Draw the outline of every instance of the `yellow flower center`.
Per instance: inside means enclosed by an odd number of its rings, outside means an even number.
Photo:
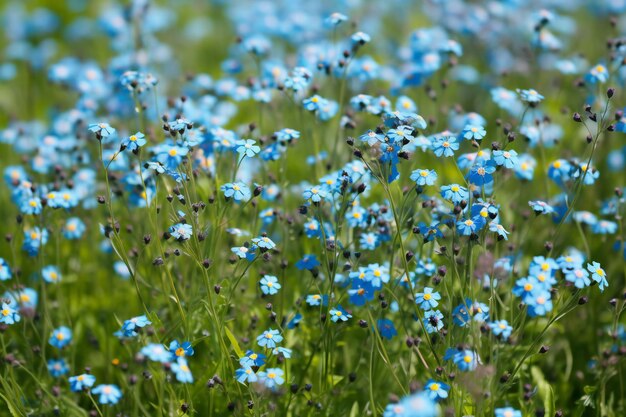
[[[170,149],[168,153],[169,155],[173,157],[177,155],[177,150],[175,149]]]
[[[423,299],[427,301],[428,301],[432,298],[431,294],[427,293],[425,295],[424,293]]]

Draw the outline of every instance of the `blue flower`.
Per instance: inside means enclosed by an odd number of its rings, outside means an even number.
[[[529,205],[537,215],[544,214],[550,214],[555,212],[554,208],[552,206],[545,202],[538,200],[536,201],[529,201],[528,203]]]
[[[512,290],[512,293],[516,296],[521,298],[523,302],[528,303],[533,297],[533,292],[537,289],[543,289],[544,287],[535,277],[529,276],[530,277],[519,278],[515,283],[515,285]]]
[[[49,359],[47,363],[47,368],[51,376],[55,378],[58,378],[68,373],[69,371],[69,367],[64,359]]]
[[[140,316],[134,317],[125,321],[122,326],[121,332],[124,337],[133,337],[137,335],[136,330],[147,326],[152,324],[144,314]]]
[[[500,224],[494,221],[493,221],[489,223],[489,230],[492,232],[497,233],[499,241],[501,239],[508,240],[508,236],[509,232]]]
[[[40,229],[39,227],[35,227],[24,231],[24,235],[23,248],[30,256],[35,256],[38,254],[40,247],[46,244],[48,240],[48,231],[45,229]]]
[[[317,259],[315,255],[311,254],[307,254],[309,255],[304,255],[303,258],[296,262],[295,266],[300,270],[311,270],[316,267],[320,265],[320,263]]]
[[[50,265],[43,268],[41,273],[43,278],[45,282],[52,283],[56,283],[60,281],[62,277],[60,272],[56,266],[55,266]]]
[[[524,101],[531,104],[536,104],[541,102],[544,98],[544,97],[535,90],[533,89],[518,89],[516,90],[520,97],[522,101]]]
[[[63,235],[66,239],[73,240],[79,239],[84,233],[86,229],[85,225],[81,219],[77,217],[72,217],[67,220],[64,226],[63,231]]]
[[[276,245],[269,237],[265,236],[255,238],[251,239],[253,243],[257,246],[263,251],[271,250],[277,247],[276,246]]]
[[[414,139],[412,134],[413,130],[410,126],[401,125],[394,129],[388,129],[386,136],[394,142],[401,143],[406,140],[407,141]]]
[[[88,127],[89,131],[94,132],[98,138],[106,138],[116,133],[116,130],[113,128],[107,123],[96,123],[98,124],[93,123],[95,124],[90,124]]]
[[[376,233],[370,232],[371,233],[366,233],[362,234],[359,240],[359,244],[362,250],[372,250],[376,249],[379,245],[379,241],[378,236]]]
[[[327,305],[327,297],[326,295],[314,294],[309,294],[311,295],[307,295],[306,301],[308,305],[313,306]]]
[[[188,154],[188,149],[183,147],[177,146],[170,146],[166,145],[161,148],[159,153],[156,156],[156,161],[159,162],[168,169],[172,170],[176,170],[182,161],[184,156]]]
[[[241,182],[234,183],[228,183],[221,186],[221,190],[226,198],[232,198],[236,201],[247,201],[251,196],[250,190],[247,185]]]
[[[291,358],[293,351],[290,349],[282,347],[276,347],[272,352],[273,355],[277,356],[279,355],[286,359],[287,359]]]
[[[367,43],[371,41],[371,36],[363,32],[355,32],[351,37],[351,39],[353,46],[362,45]]]
[[[246,351],[246,356],[242,357],[239,361],[240,365],[244,367],[248,366],[253,367],[259,367],[264,365],[265,363],[266,356],[260,353],[256,353],[251,350]]]
[[[437,238],[443,238],[443,234],[439,228],[439,224],[438,223],[428,226],[421,221],[418,226],[419,232],[423,237],[424,243],[432,241]]]
[[[277,277],[270,275],[264,275],[262,279],[261,279],[259,283],[263,294],[268,295],[273,295],[277,293],[281,286],[278,282]]]
[[[537,288],[531,292],[530,296],[526,298],[524,302],[528,305],[528,313],[529,317],[544,316],[552,310],[553,306],[550,293],[548,290],[541,288]]]
[[[349,300],[350,303],[357,306],[361,306],[374,299],[375,293],[374,288],[370,281],[366,281],[362,279],[352,279],[352,288],[348,290]]]
[[[257,337],[257,342],[259,346],[271,349],[275,348],[283,339],[282,335],[280,334],[279,330],[274,330],[270,328]]]
[[[604,288],[608,286],[608,282],[607,280],[606,273],[599,263],[595,261],[587,264],[587,270],[591,275],[592,280],[599,284],[599,288],[602,293]]]
[[[457,184],[446,185],[441,187],[441,192],[440,193],[443,198],[451,202],[456,205],[460,203],[460,202],[464,200],[468,200],[469,196],[469,193],[467,189]]]
[[[379,332],[381,336],[388,340],[390,340],[398,334],[398,333],[392,321],[387,319],[379,319],[377,322],[378,333]]]
[[[232,252],[237,256],[242,259],[246,259],[250,260],[254,259],[254,248],[250,248],[245,246],[240,246],[242,247],[235,247],[231,248],[231,252]]]
[[[439,413],[436,402],[425,392],[418,392],[409,396],[405,397],[397,404],[389,404],[385,409],[383,413],[383,417],[437,417]]]
[[[486,131],[483,126],[477,125],[466,125],[463,129],[462,135],[464,139],[471,140],[476,140],[478,141],[484,138],[486,134]]]
[[[304,191],[302,195],[305,200],[309,200],[313,202],[314,203],[319,203],[320,201],[328,196],[327,192],[325,190],[318,186],[314,186]]]
[[[303,105],[306,110],[311,111],[317,111],[319,110],[321,105],[323,105],[326,101],[327,100],[318,95],[315,95],[311,97],[303,100]]]
[[[438,300],[441,300],[441,296],[438,292],[434,292],[433,288],[429,287],[425,287],[423,292],[415,294],[415,302],[419,305],[421,309],[425,311],[430,310],[438,306]]]
[[[417,169],[412,172],[410,179],[416,183],[419,186],[433,185],[437,178],[437,174],[434,170],[422,169]]]
[[[61,349],[67,346],[72,340],[72,333],[71,329],[65,326],[61,326],[53,331],[49,339],[49,344],[57,348]]]
[[[446,352],[444,356],[444,360],[449,360],[451,359],[460,370],[465,372],[469,371],[473,371],[478,365],[479,359],[478,355],[474,352],[468,349],[464,349],[460,350],[452,348],[449,348]]]
[[[513,167],[515,174],[517,177],[523,180],[530,181],[534,178],[534,170],[536,166],[536,161],[531,155],[527,154],[522,154],[518,159],[518,163]]]
[[[2,258],[0,258],[0,281],[4,281],[9,280],[12,276],[11,270],[7,262]]]
[[[609,78],[609,73],[607,68],[602,64],[598,64],[591,68],[588,73],[584,77],[587,82],[591,84],[601,83],[602,84],[607,82]]]
[[[240,154],[242,158],[245,157],[251,158],[260,152],[260,147],[256,145],[256,141],[250,139],[246,140],[241,140],[236,142],[236,151]]]
[[[436,156],[439,157],[443,156],[448,157],[454,156],[454,151],[459,150],[459,145],[456,138],[452,136],[443,136],[437,137],[433,140],[433,150]]]
[[[0,323],[10,325],[20,321],[21,317],[17,311],[13,307],[8,304],[3,302],[0,311]]]
[[[120,389],[116,385],[110,384],[102,384],[95,387],[91,392],[94,394],[99,395],[99,399],[98,400],[100,404],[117,404],[122,397],[122,393]]]
[[[259,379],[264,383],[266,387],[272,389],[279,385],[281,385],[285,382],[284,377],[284,373],[282,369],[278,368],[269,368],[265,371],[258,372]]]
[[[331,320],[336,323],[340,321],[344,322],[353,317],[352,316],[352,315],[348,313],[339,305],[339,306],[330,309],[329,313],[331,317]]]
[[[190,239],[193,233],[192,227],[190,224],[182,223],[177,223],[169,228],[168,233],[178,241],[184,241]]]
[[[496,150],[492,152],[491,159],[499,166],[503,166],[509,169],[513,169],[520,163],[517,157],[518,153],[514,150],[507,151],[505,150]]]
[[[443,319],[444,317],[442,313],[438,310],[428,310],[424,315],[423,320],[425,327],[426,331],[430,334],[431,333],[436,333],[444,327]]]
[[[324,21],[327,25],[332,27],[337,26],[343,22],[348,20],[348,17],[338,12],[334,12],[326,18],[325,17]]]
[[[171,371],[175,374],[177,381],[184,383],[193,383],[193,376],[186,360],[184,357],[178,357],[177,361],[171,364]]]
[[[501,320],[488,323],[489,327],[494,335],[501,338],[502,340],[507,341],[511,334],[513,329],[506,320]]]
[[[193,356],[194,350],[190,342],[186,341],[181,344],[177,340],[173,340],[169,346],[169,351],[173,356],[177,358],[189,356]]]
[[[69,378],[70,388],[72,392],[80,392],[84,390],[93,386],[96,380],[95,376],[88,374],[82,374],[77,376],[73,376]]]
[[[469,182],[476,185],[481,186],[493,182],[493,178],[492,174],[495,172],[496,168],[493,161],[484,161],[480,160],[473,164],[467,177]]]
[[[239,382],[243,384],[247,382],[256,382],[258,379],[257,375],[251,367],[252,366],[245,365],[235,371],[235,379]]]
[[[495,417],[522,417],[522,412],[511,407],[506,407],[504,408],[499,408],[495,409]]]
[[[429,379],[426,384],[424,389],[426,394],[428,395],[431,400],[438,401],[447,398],[450,388],[450,386],[442,382],[433,380],[434,379]]]
[[[122,140],[122,145],[126,147],[129,151],[135,152],[147,143],[144,133],[138,132]]]
[[[577,288],[581,289],[586,287],[590,285],[591,281],[589,277],[589,272],[581,267],[577,267],[573,269],[568,270],[564,273],[566,281],[571,282]]]
[[[150,343],[143,347],[140,351],[141,354],[153,361],[161,363],[169,363],[172,358],[171,352],[166,349],[162,344],[156,343]]]
[[[474,220],[470,219],[462,219],[456,223],[456,227],[459,232],[460,235],[465,236],[469,236],[473,234],[477,231],[478,227],[478,225]]]
[[[42,206],[41,201],[38,197],[29,197],[31,198],[26,198],[22,200],[20,206],[20,210],[23,214],[30,215],[36,215],[40,214],[42,210]]]

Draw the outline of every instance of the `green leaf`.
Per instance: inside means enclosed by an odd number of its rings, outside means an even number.
[[[4,401],[7,404],[9,412],[10,412],[12,417],[22,417],[27,415],[19,412],[13,404],[9,401],[7,397],[6,397],[1,393],[0,392],[0,396]]]
[[[554,415],[555,405],[554,394],[553,390],[551,386],[546,380],[541,370],[538,367],[534,366],[531,369],[531,374],[533,379],[537,385],[540,398],[542,399],[546,416],[550,416]]]
[[[332,386],[334,386],[336,385],[344,379],[344,377],[340,375],[331,375],[331,380]]]
[[[359,406],[357,401],[355,401],[352,407],[350,412],[349,417],[358,417],[359,415]]]
[[[232,346],[239,358],[243,357],[245,355],[244,354],[239,345],[237,340],[233,334],[228,327],[225,326],[224,328],[227,336],[230,341]]]

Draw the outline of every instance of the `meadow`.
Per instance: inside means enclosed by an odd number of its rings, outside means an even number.
[[[626,174],[626,3],[615,0],[427,0],[423,1],[179,0],[5,0],[0,3],[0,219],[0,416],[266,416],[499,417],[626,416],[626,234],[624,229]]]

